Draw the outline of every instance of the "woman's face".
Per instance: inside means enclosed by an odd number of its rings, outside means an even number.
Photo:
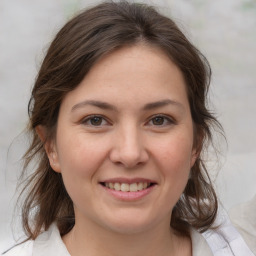
[[[196,151],[193,147],[193,125],[183,77],[181,72],[161,50],[147,46],[137,45],[118,50],[105,57],[95,64],[77,88],[66,95],[61,105],[59,115],[55,142],[48,154],[52,168],[57,172],[61,172],[65,186],[74,204],[76,219],[76,224],[81,223],[88,224],[121,233],[134,233],[163,225],[169,227],[172,210],[183,191],[187,182],[190,170],[196,158]]]

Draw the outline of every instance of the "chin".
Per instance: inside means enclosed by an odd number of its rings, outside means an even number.
[[[116,215],[114,219],[109,220],[107,224],[105,223],[108,229],[120,234],[124,234],[128,235],[146,232],[147,231],[154,227],[161,220],[157,219],[151,218],[144,217],[143,214],[138,215],[138,214],[134,215],[134,214],[129,215],[128,214],[121,216],[117,217]]]
[[[121,224],[109,227],[109,229],[113,232],[120,234],[127,235],[132,235],[145,232],[145,231],[149,230],[149,225],[145,224],[146,225],[140,224],[140,225],[132,223],[121,223]]]

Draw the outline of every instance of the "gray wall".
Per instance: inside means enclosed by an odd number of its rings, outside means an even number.
[[[234,205],[249,199],[256,193],[255,183],[256,179],[256,102],[256,0],[204,0],[180,0],[156,1],[143,1],[159,5],[163,12],[174,17],[183,30],[207,57],[212,65],[213,77],[211,92],[211,101],[219,118],[225,129],[228,142],[228,149],[221,140],[220,143],[224,156],[219,158],[222,165],[217,165],[214,157],[209,163],[212,168],[212,176],[216,178],[216,169],[219,174],[215,183],[222,203],[227,210]],[[76,11],[96,1],[68,0],[0,0],[0,112],[1,116],[0,131],[0,251],[13,244],[12,230],[19,237],[19,218],[13,212],[16,196],[15,191],[16,181],[21,169],[21,164],[19,160],[26,147],[26,137],[21,133],[25,127],[27,118],[27,104],[35,76],[45,51],[58,28]],[[11,224],[12,219],[16,220]]]

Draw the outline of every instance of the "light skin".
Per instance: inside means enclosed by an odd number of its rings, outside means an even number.
[[[97,256],[102,255],[121,256],[140,255],[191,255],[191,244],[190,239],[176,235],[170,227],[170,221],[173,208],[185,188],[191,168],[197,157],[197,151],[194,146],[193,124],[184,80],[181,72],[175,64],[159,49],[140,44],[122,48],[106,56],[96,63],[77,88],[67,94],[61,105],[58,120],[55,140],[46,142],[46,150],[53,170],[62,174],[65,186],[74,204],[76,223],[73,229],[62,238],[72,256],[87,255]],[[138,192],[119,192],[107,187],[109,183],[139,183],[145,181],[149,187]],[[43,140],[44,134],[44,127],[38,127],[37,132]]]

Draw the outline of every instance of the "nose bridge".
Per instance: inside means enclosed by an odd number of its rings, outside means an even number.
[[[131,168],[137,165],[145,162],[148,158],[140,128],[134,123],[130,122],[125,125],[121,125],[115,135],[112,152],[112,160],[117,163],[122,164],[127,168]]]
[[[140,151],[142,144],[141,146],[141,141],[139,138],[139,129],[134,125],[130,125],[128,126],[123,128],[121,133],[120,140],[120,141],[123,145],[122,146],[125,154],[126,151],[127,153],[127,154],[132,156],[132,155],[136,156]]]

